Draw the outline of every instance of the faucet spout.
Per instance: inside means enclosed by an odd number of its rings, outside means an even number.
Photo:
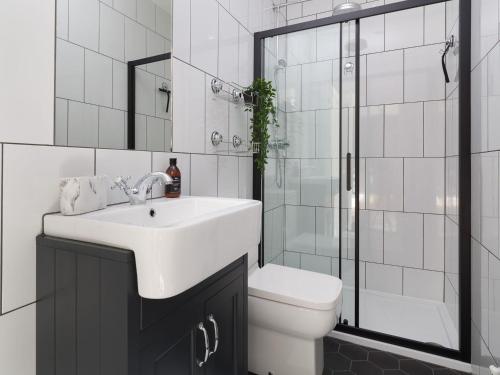
[[[162,184],[168,185],[173,183],[172,178],[165,173],[161,172],[152,172],[154,173],[149,173],[139,179],[135,185],[131,189],[128,185],[125,178],[119,176],[115,181],[115,186],[123,191],[129,197],[130,204],[134,205],[141,204],[145,204],[147,199],[147,195],[151,192],[153,185],[157,183],[161,185]]]

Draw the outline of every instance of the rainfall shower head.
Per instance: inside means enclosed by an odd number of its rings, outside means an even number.
[[[357,3],[352,1],[347,0],[345,3],[342,3],[334,7],[333,12],[334,15],[351,12],[353,11],[357,11],[361,10],[361,6]]]

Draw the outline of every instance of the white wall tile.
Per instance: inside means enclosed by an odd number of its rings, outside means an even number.
[[[294,158],[306,158],[315,157],[315,133],[314,129],[315,123],[315,113],[311,110],[306,112],[301,112],[287,113],[286,123],[287,125],[287,137],[290,144],[289,148],[287,150],[287,157]]]
[[[90,149],[36,146],[26,145],[4,145],[3,166],[3,191],[4,197],[9,197],[3,201],[3,232],[2,247],[3,253],[2,274],[3,280],[2,309],[4,313],[36,301],[36,236],[42,232],[42,215],[49,212],[57,212],[59,208],[59,181],[61,177],[94,175],[94,151]],[[33,194],[33,184],[18,184],[22,179],[21,175],[28,170],[37,182],[36,194]],[[23,215],[18,214],[23,211]]]
[[[125,18],[125,60],[128,61],[140,59],[146,57],[146,48],[147,44],[146,37],[146,31],[145,27],[134,21],[129,19],[130,18]]]
[[[489,254],[489,290],[490,294],[489,303],[489,310],[490,314],[489,319],[489,348],[496,359],[500,358],[500,340],[498,337],[498,333],[500,329],[500,263],[499,259]]]
[[[499,247],[499,190],[498,186],[499,176],[499,161],[497,152],[481,153],[481,203],[480,207],[481,211],[481,244],[498,255]]]
[[[323,273],[331,276],[332,271],[331,269],[332,265],[331,258],[329,257],[315,255],[307,254],[300,254],[301,262],[301,269],[302,269],[314,272]]]
[[[424,157],[443,157],[445,154],[445,101],[431,101],[424,103]]]
[[[99,148],[125,149],[125,112],[104,107],[99,107]]]
[[[252,0],[230,0],[229,2],[230,4],[229,9],[232,15],[242,24],[246,27],[248,27],[249,15],[249,2]]]
[[[368,209],[391,210],[403,210],[403,160],[392,158],[375,158],[366,160],[366,205]]]
[[[92,50],[97,51],[99,47],[99,4],[98,0],[69,0],[69,40],[74,43]]]
[[[218,161],[216,155],[201,155],[193,154],[191,157],[191,195],[196,196],[217,196],[218,186]]]
[[[295,206],[286,205],[286,228],[285,245],[287,251],[293,251],[309,253],[315,253],[315,207]]]
[[[264,260],[266,264],[279,256],[283,254],[283,236],[284,214],[284,207],[282,206],[267,212],[264,215],[264,235],[266,239],[266,250],[264,254]]]
[[[485,59],[472,70],[471,75],[471,151],[473,152],[488,151],[488,78],[487,59]]]
[[[394,51],[368,55],[367,60],[367,104],[371,105],[397,103],[403,102],[403,51]]]
[[[289,66],[300,64],[308,63],[316,61],[316,30],[312,29],[312,30],[303,31],[287,34],[287,54],[286,59]]]
[[[285,189],[285,204],[292,204],[296,205],[300,204],[300,159],[288,159],[288,157],[285,161],[284,177]]]
[[[56,37],[64,39],[68,39],[69,12],[69,0],[57,0],[56,3]]]
[[[218,58],[218,5],[216,1],[212,0],[191,0],[191,63],[198,68],[214,76],[217,76]]]
[[[251,34],[245,29],[240,25],[239,28],[239,49],[238,78],[239,85],[245,87],[249,86],[253,80],[253,63],[254,45],[253,35]]]
[[[15,142],[45,144],[52,144],[54,139],[54,51],[55,45],[54,41],[56,20],[55,0],[21,3],[15,0],[4,0],[1,5],[0,20],[0,30],[2,50],[2,66],[0,76],[0,124],[9,124],[9,126],[0,126],[0,141],[5,142]]]
[[[173,0],[173,47],[172,52],[174,57],[190,63],[191,54],[190,50],[191,46],[191,9],[190,2],[183,0]]]
[[[488,66],[487,81],[487,103],[488,111],[487,115],[488,121],[488,131],[487,135],[488,139],[488,150],[500,150],[500,132],[498,124],[498,120],[500,117],[500,69],[498,68],[500,65],[500,44],[498,44],[488,55],[487,62]]]
[[[361,210],[360,213],[360,239],[359,237],[360,260],[370,262],[379,263],[383,263],[384,258],[383,255],[384,243],[383,239],[384,233],[384,215],[382,211],[371,211]]]
[[[445,83],[442,68],[436,59],[442,48],[442,44],[425,46],[407,49],[404,52],[404,85],[405,101],[418,101],[439,100],[445,98]]]
[[[133,19],[136,19],[137,15],[137,0],[113,0],[113,5],[115,9],[129,17]]]
[[[190,152],[203,153],[205,149],[205,75],[200,71],[174,58],[173,65],[173,75],[175,79],[173,82],[173,92],[175,92],[175,99],[173,102],[173,140],[174,138],[173,149],[176,152]]]
[[[338,242],[339,240],[339,213],[338,209],[332,208],[316,207],[316,254],[332,257],[339,257],[339,251]]]
[[[113,60],[113,107],[119,109],[123,110],[127,110],[127,68],[126,64]]]
[[[367,42],[360,44],[360,54],[366,54],[384,51],[385,47],[385,40],[384,42],[385,34],[385,24],[384,15],[379,15],[381,16],[376,16],[362,19],[360,22],[360,39]]]
[[[87,103],[105,106],[112,107],[113,80],[112,65],[112,59],[89,50],[85,50],[85,100]]]
[[[388,212],[384,212],[384,262],[388,264],[420,268],[423,268],[423,215],[410,213]]]
[[[167,0],[164,6],[160,5],[156,6],[156,30],[159,34],[168,39],[172,41],[172,0]]]
[[[385,157],[423,157],[423,116],[423,103],[408,103],[404,104],[389,105],[385,107]]]
[[[298,253],[291,252],[285,251],[284,254],[284,265],[288,267],[299,268],[300,268],[300,254]]]
[[[142,151],[116,150],[96,149],[96,175],[105,175],[109,176],[111,180],[110,187],[108,191],[108,204],[113,204],[117,203],[128,202],[127,196],[119,189],[111,190],[112,182],[114,178],[119,176],[130,177],[129,185],[134,185],[138,179],[151,171],[151,153]]]
[[[156,7],[155,3],[151,0],[139,0],[137,3],[137,21],[152,30],[155,30],[156,26]]]
[[[385,28],[386,26],[385,39],[386,49],[389,50],[404,48],[421,45],[423,44],[424,26],[424,8],[422,7],[391,13],[385,15]]]
[[[232,83],[238,83],[239,63],[239,26],[235,19],[223,8],[219,6],[219,19],[218,68],[218,76],[224,81]]]
[[[147,116],[147,122],[146,149],[150,151],[165,151],[165,120],[159,118]]]
[[[55,144],[58,145],[63,146],[67,145],[68,121],[68,101],[63,99],[56,99],[55,106]]]
[[[366,263],[366,288],[372,290],[380,291],[400,295],[402,294],[402,268],[400,267],[371,263]]]
[[[238,181],[239,189],[239,198],[244,199],[253,199],[253,157],[239,157],[239,183]]]
[[[121,61],[124,61],[125,45],[125,28],[124,23],[125,21],[124,16],[111,8],[101,3],[100,6],[100,26],[99,49],[100,53],[107,55]]]
[[[62,98],[84,101],[84,48],[78,46],[59,39],[57,39],[56,46],[56,96]]]
[[[302,65],[302,110],[305,111],[309,110],[328,109],[333,107],[333,78],[332,61],[324,61],[315,63],[307,64]]]
[[[98,147],[98,107],[94,105],[71,101],[69,102],[68,117],[68,145],[71,146],[94,147]]]
[[[446,3],[439,3],[424,7],[424,44],[442,43],[445,38],[446,16]]]
[[[333,110],[321,110],[316,112],[316,157],[321,158],[339,158],[339,109]]]
[[[384,157],[384,106],[369,106],[360,108],[360,157]]]
[[[437,272],[417,269],[405,268],[404,271],[404,276],[403,295],[408,296],[439,301],[439,302],[443,301],[443,296],[444,274],[441,272]]]
[[[444,271],[444,217],[441,215],[429,215],[425,214],[424,219],[424,268],[428,270]]]
[[[404,205],[405,211],[443,214],[445,207],[444,197],[445,181],[444,158],[411,158],[404,161]]]
[[[167,53],[169,49],[167,46],[167,40],[158,34],[149,30],[146,31],[147,47],[147,56],[154,56],[162,54]],[[165,77],[165,73],[166,69],[167,61],[160,61],[155,63],[149,64],[147,66],[147,70],[161,77]]]
[[[483,58],[499,39],[499,5],[498,0],[482,0],[473,6],[472,5],[471,18],[471,61],[473,67]]]
[[[181,173],[181,193],[183,196],[190,195],[190,185],[191,175],[190,171],[191,163],[191,155],[189,154],[155,152],[152,155],[152,171],[155,172],[157,171],[166,172],[170,164],[170,158],[177,158],[177,165]],[[153,188],[153,196],[155,198],[164,196],[164,186],[155,185]]]
[[[284,99],[286,104],[286,112],[300,111],[302,107],[302,103],[301,101],[302,97],[301,74],[302,70],[300,65],[286,67],[285,71],[286,89],[286,94]]]
[[[332,206],[332,165],[330,159],[303,159],[301,162],[301,204],[311,206],[324,206],[328,207]]]
[[[280,206],[284,204],[284,191],[283,178],[281,181],[282,183],[280,187],[276,181],[276,176],[277,176],[284,171],[284,159],[269,158],[264,173],[264,192],[265,210],[273,209]]]
[[[156,112],[155,107],[155,103],[156,93],[158,89],[156,85],[156,79],[154,75],[141,69],[136,69],[136,88],[135,92],[136,98],[136,113],[143,114],[151,116],[155,116]]]
[[[327,60],[331,60],[338,59],[340,55],[340,27],[339,23],[334,25],[330,25],[318,28],[317,31],[317,61]]]
[[[489,340],[489,257],[489,252],[476,241],[472,239],[471,243],[472,247],[471,252],[471,271],[472,273],[471,288],[472,309],[471,314],[472,321],[480,331],[483,338],[488,342]]]
[[[36,375],[36,303],[4,316],[0,317],[0,360],[2,373],[9,374]]]
[[[218,156],[218,196],[228,198],[238,198],[239,193],[238,188],[238,182],[239,178],[238,173],[238,157],[232,156]]]

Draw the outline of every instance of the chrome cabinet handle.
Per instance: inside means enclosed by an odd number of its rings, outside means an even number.
[[[216,353],[218,349],[219,343],[219,330],[218,325],[213,315],[212,314],[208,316],[208,320],[213,324],[214,330],[214,335],[215,341],[213,351],[211,351],[209,352],[209,356],[210,356]]]
[[[198,359],[197,360],[197,364],[200,368],[204,365],[205,365],[208,359],[210,354],[209,341],[208,333],[202,322],[200,322],[196,328],[202,332],[204,336],[205,350],[203,362]]]

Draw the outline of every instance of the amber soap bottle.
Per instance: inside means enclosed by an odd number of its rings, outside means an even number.
[[[167,184],[165,187],[165,196],[168,198],[178,198],[181,194],[181,173],[177,165],[177,158],[170,158],[170,167],[166,170],[166,174],[170,176],[173,180],[172,184]]]

